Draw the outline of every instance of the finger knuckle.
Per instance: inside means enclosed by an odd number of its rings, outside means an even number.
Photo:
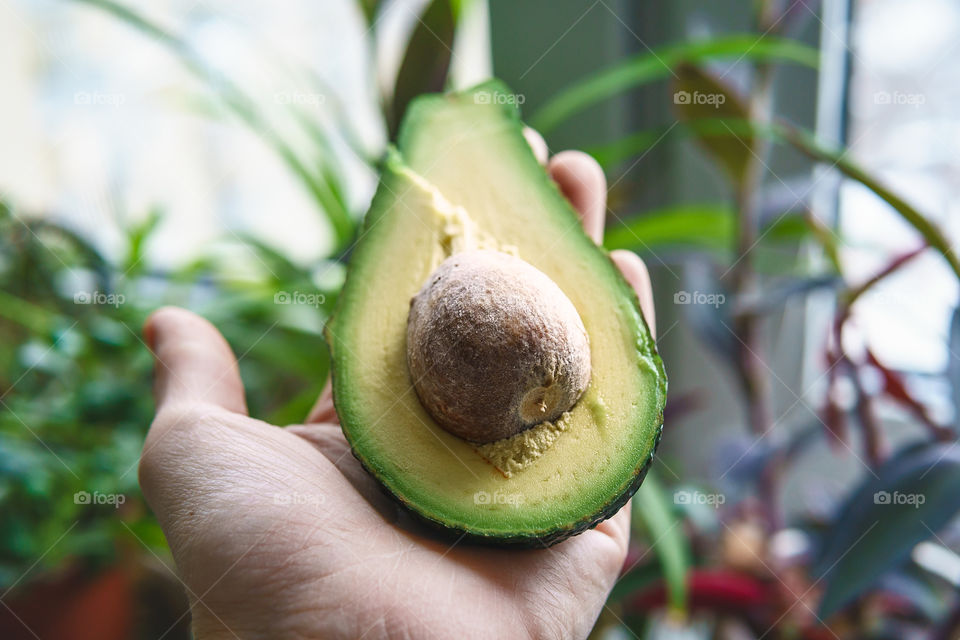
[[[141,487],[147,488],[168,467],[172,460],[181,458],[193,449],[197,434],[216,421],[223,410],[211,405],[192,404],[186,405],[163,406],[159,409],[149,429],[141,454],[139,465],[139,478]]]

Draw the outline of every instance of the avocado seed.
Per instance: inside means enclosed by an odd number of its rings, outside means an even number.
[[[548,276],[520,258],[494,250],[475,250],[454,254],[439,265],[412,300],[407,325],[407,364],[415,390],[426,411],[448,432],[470,441],[485,443],[507,438],[539,423],[555,420],[573,407],[588,386],[591,372],[589,342],[582,320],[570,300]]]

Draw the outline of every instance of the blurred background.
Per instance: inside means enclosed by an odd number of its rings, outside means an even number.
[[[141,443],[152,416],[150,355],[139,334],[145,315],[164,303],[190,307],[220,326],[238,356],[252,414],[281,425],[302,420],[326,380],[328,361],[320,330],[334,306],[356,230],[377,183],[377,165],[410,99],[421,93],[466,87],[496,74],[514,89],[525,120],[543,133],[551,149],[584,148],[604,166],[610,189],[605,247],[637,250],[653,272],[660,348],[671,382],[661,454],[633,503],[635,529],[630,557],[593,634],[597,639],[960,638],[960,450],[955,445],[960,417],[960,324],[956,318],[960,261],[953,250],[960,233],[960,9],[957,0],[680,0],[666,3],[617,0],[332,0],[271,5],[240,0],[0,0],[0,428],[0,638],[188,638],[190,614],[162,535],[140,495],[135,474]]]

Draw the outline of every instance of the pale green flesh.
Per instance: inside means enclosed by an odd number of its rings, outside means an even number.
[[[628,489],[652,453],[661,427],[666,379],[631,290],[607,258],[583,232],[578,219],[527,147],[516,114],[506,107],[461,94],[423,98],[415,102],[400,134],[399,151],[388,163],[354,256],[335,319],[327,329],[334,360],[336,406],[345,432],[357,456],[391,493],[423,516],[451,528],[494,538],[534,537],[560,531],[601,513]],[[419,404],[406,368],[405,337],[409,301],[450,249],[450,213],[438,210],[433,186],[451,206],[462,207],[472,222],[469,241],[458,235],[453,250],[492,243],[516,254],[551,277],[577,308],[591,339],[592,383],[572,412],[570,427],[531,465],[508,479],[476,453],[473,445],[443,431]],[[506,93],[502,86],[489,84],[474,91]]]

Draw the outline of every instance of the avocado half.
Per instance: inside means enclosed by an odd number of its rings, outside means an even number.
[[[379,186],[352,257],[337,309],[325,331],[332,358],[334,403],[345,435],[356,457],[393,497],[427,522],[474,540],[505,545],[548,546],[592,527],[616,513],[640,487],[661,436],[667,383],[663,366],[634,292],[605,253],[585,233],[576,214],[527,145],[513,94],[499,81],[491,81],[462,92],[418,97],[410,106],[399,133],[397,148],[387,154]],[[586,391],[560,421],[542,424],[497,443],[479,445],[448,433],[431,418],[414,390],[406,359],[406,330],[411,301],[441,262],[453,254],[474,249],[496,249],[519,257],[554,280],[576,309],[588,334],[592,372]]]

